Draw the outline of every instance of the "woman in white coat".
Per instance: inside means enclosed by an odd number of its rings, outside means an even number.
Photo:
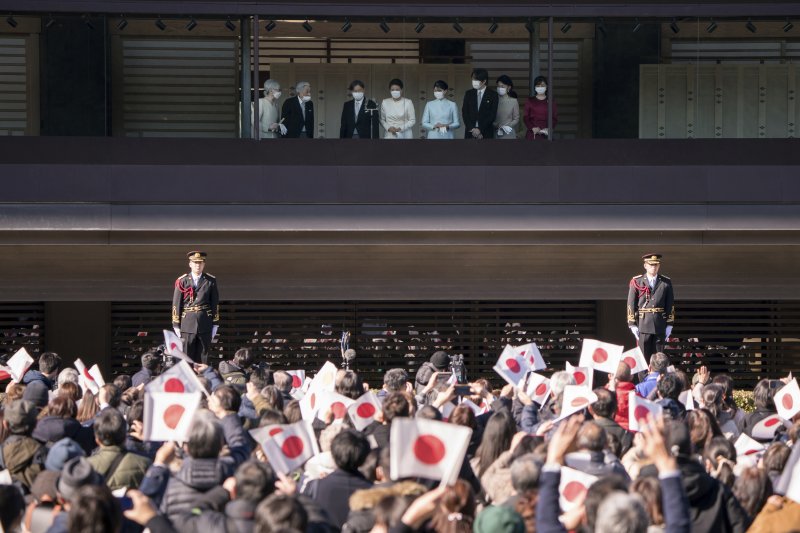
[[[276,80],[270,79],[264,82],[264,97],[259,100],[259,117],[260,139],[267,139],[278,138],[285,132],[285,128],[280,121],[280,109],[278,105],[278,101],[281,96],[280,84]]]
[[[393,79],[390,83],[390,91],[391,97],[383,100],[381,104],[380,113],[380,122],[385,131],[384,139],[412,139],[414,136],[413,128],[416,122],[414,106],[411,100],[402,96],[403,86],[403,82],[398,79]]]
[[[445,98],[445,94],[448,89],[448,84],[440,79],[434,83],[433,90],[435,99],[426,103],[422,119],[422,123],[427,132],[427,139],[454,139],[453,131],[460,127],[459,114],[456,103]]]

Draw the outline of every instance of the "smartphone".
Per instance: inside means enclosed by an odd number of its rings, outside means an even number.
[[[460,385],[456,385],[455,388],[455,394],[458,396],[468,396],[472,394],[471,389],[469,384],[462,384]]]
[[[436,378],[436,382],[435,386],[436,390],[445,390],[449,387],[448,383],[452,377],[452,372],[440,372]]]

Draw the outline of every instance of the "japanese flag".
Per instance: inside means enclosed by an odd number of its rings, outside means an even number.
[[[417,419],[403,417],[392,420],[390,435],[390,447],[392,451],[390,461],[390,472],[392,481],[408,477],[421,477],[433,480],[441,480],[441,485],[452,485],[456,480],[462,465],[472,432],[470,428],[433,420]]]
[[[797,459],[800,452],[796,446],[795,446],[778,481],[775,486],[775,492],[778,494],[783,494],[788,498],[800,504],[800,460]]]
[[[351,403],[347,409],[348,414],[352,423],[357,431],[362,431],[374,421],[374,417],[382,408],[381,403],[375,394],[370,391],[365,393],[355,401]]]
[[[516,387],[522,381],[529,369],[529,363],[525,351],[521,351],[510,345],[506,345],[493,369],[497,373],[506,381],[510,384]]]
[[[328,360],[321,368],[319,371],[314,377],[309,388],[309,392],[316,389],[321,390],[327,390],[333,392],[335,389],[335,381],[338,370],[336,366]]]
[[[102,379],[102,376],[99,376],[101,383],[96,380],[99,374],[99,370],[95,364],[90,371],[78,357],[75,361],[74,365],[79,374],[79,383],[84,391],[89,390],[94,394],[97,395],[101,386],[105,384]],[[95,371],[94,376],[91,370]]]
[[[780,417],[786,420],[791,420],[800,410],[800,388],[795,378],[777,392],[774,397],[774,402]]]
[[[287,474],[301,467],[307,461],[319,453],[318,445],[310,421],[300,421],[293,424],[267,426],[250,432],[253,437],[261,446],[271,466],[279,473]]]
[[[324,420],[325,415],[330,411],[333,415],[334,423],[342,423],[347,414],[349,406],[356,401],[335,392],[324,390],[318,393],[317,407],[317,416],[320,420]]]
[[[292,392],[301,389],[305,381],[305,375],[306,375],[304,370],[289,370],[285,371],[292,377]]]
[[[777,431],[782,425],[782,419],[777,415],[772,415],[763,419],[754,425],[751,431],[751,435],[754,439],[761,440],[772,440],[774,437]]]
[[[450,417],[456,406],[456,405],[451,402],[447,402],[439,408],[442,415],[443,420],[445,421],[449,420]]]
[[[183,342],[181,338],[174,333],[174,331],[164,329],[163,331],[165,342],[165,352],[170,355],[171,355],[173,351],[177,350],[183,353]]]
[[[655,418],[659,416],[663,410],[662,406],[656,403],[637,396],[635,391],[630,391],[628,403],[629,413],[629,430],[634,431],[640,431],[640,425],[643,425],[646,421],[648,414]]]
[[[569,362],[566,362],[566,371],[572,375],[576,381],[576,385],[585,386],[591,389],[593,384],[593,373],[592,368],[580,366],[576,367],[572,366]]]
[[[519,354],[527,358],[529,367],[532,370],[537,370],[546,369],[546,364],[544,361],[540,351],[535,343],[528,343],[530,344],[523,345],[516,348]]]
[[[606,343],[592,339],[584,339],[579,364],[580,367],[590,367],[603,372],[614,374],[617,372],[619,362],[624,349],[623,346]]]
[[[529,374],[526,393],[531,399],[541,405],[543,405],[547,400],[550,390],[550,379],[547,378],[539,374],[533,372]]]
[[[487,412],[488,410],[484,403],[482,407],[476,404],[468,398],[463,398],[461,404],[466,406],[470,408],[473,412],[476,417]]]
[[[559,504],[563,512],[567,512],[573,509],[581,501],[581,497],[587,493],[589,487],[597,480],[597,477],[565,466],[561,468],[561,476],[559,486]]]
[[[144,400],[143,423],[144,441],[171,441],[184,442],[201,399],[201,392],[192,392],[181,394],[145,391]]]
[[[687,411],[695,409],[695,405],[693,396],[691,391],[684,391],[679,394],[679,400],[685,407]]]
[[[16,383],[20,383],[27,370],[33,365],[34,360],[23,346],[7,361],[7,366],[3,368],[10,378]]]
[[[207,396],[208,394],[190,366],[184,361],[180,361],[165,372],[148,383],[145,387],[145,392],[161,392],[172,393],[201,392]]]
[[[741,457],[754,454],[759,454],[765,450],[765,446],[742,432],[736,441],[734,445],[738,456]]]
[[[598,400],[597,396],[587,386],[573,385],[567,385],[564,390],[560,414],[557,420],[561,420],[587,407]]]
[[[638,346],[622,354],[621,361],[626,363],[631,369],[632,374],[648,370],[648,365],[641,350]],[[617,370],[615,369],[612,373],[616,374]]]

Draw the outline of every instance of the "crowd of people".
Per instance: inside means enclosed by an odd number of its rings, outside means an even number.
[[[144,353],[136,375],[118,375],[95,394],[57,354],[47,351],[21,379],[4,387],[0,436],[0,523],[3,532],[117,532],[121,531],[182,532],[377,532],[504,533],[581,531],[588,532],[742,532],[793,531],[800,528],[800,504],[786,487],[797,459],[798,415],[767,437],[753,429],[777,411],[773,398],[790,380],[762,379],[754,388],[755,411],[743,412],[732,400],[737,385],[727,374],[713,376],[704,368],[692,377],[673,367],[661,351],[651,356],[648,370],[635,377],[624,361],[604,386],[593,389],[596,401],[570,416],[562,416],[564,392],[576,379],[566,370],[550,375],[550,393],[539,404],[521,387],[491,388],[497,376],[482,376],[466,385],[440,379],[451,365],[448,353],[436,352],[410,376],[406,368],[387,369],[376,395],[381,405],[372,422],[359,432],[348,416],[336,417],[330,410],[316,414],[312,425],[320,452],[289,474],[275,468],[248,430],[303,420],[302,390],[291,373],[257,362],[249,349],[241,349],[217,368],[195,363],[193,370],[209,394],[193,417],[184,442],[149,442],[143,437],[143,388],[160,373],[164,359],[155,352]],[[472,434],[454,484],[424,477],[398,478],[392,473],[393,423],[402,419],[428,419],[471,428]],[[334,391],[357,400],[370,388],[354,370],[338,370]],[[630,421],[628,402],[641,396],[662,406],[663,415]],[[586,491],[571,491],[562,478],[569,470],[597,478]],[[743,434],[759,445],[752,450],[736,449]]]
[[[432,88],[434,98],[426,103],[420,120],[427,139],[455,139],[457,130],[463,127],[465,139],[515,139],[522,135],[529,140],[547,139],[558,122],[558,110],[556,104],[548,98],[548,81],[543,75],[534,79],[533,93],[525,102],[522,113],[512,79],[506,75],[498,76],[494,90],[489,85],[489,75],[485,69],[477,68],[472,73],[471,80],[472,88],[465,92],[460,114],[456,103],[448,98],[449,84],[443,80],[436,81]],[[417,114],[413,101],[405,96],[403,80],[393,78],[388,85],[389,96],[379,103],[365,97],[366,85],[362,80],[354,80],[348,88],[351,99],[344,103],[340,125],[340,138],[391,139],[411,139],[416,137],[414,129],[417,124]],[[264,97],[259,100],[258,119],[260,139],[291,138],[313,138],[316,129],[310,83],[303,81],[294,86],[295,97],[287,98],[279,105],[282,94],[281,83],[271,78],[264,83]],[[552,105],[552,124],[548,119],[549,109]]]

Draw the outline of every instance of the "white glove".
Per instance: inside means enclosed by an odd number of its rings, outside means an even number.
[[[496,131],[498,137],[502,137],[504,134],[503,129],[501,128]]]
[[[447,133],[448,129],[447,126],[443,126],[439,128],[438,129],[441,134],[443,134]]]
[[[288,130],[286,126],[280,122],[279,127],[281,135],[286,135],[286,134]]]
[[[219,327],[218,325],[214,325],[213,327],[212,325],[212,339],[217,336],[217,332]]]
[[[507,134],[509,134],[513,131],[511,127],[507,125],[501,127],[503,131]]]
[[[639,338],[639,330],[637,326],[629,326],[630,329],[633,334],[638,341]]]
[[[669,338],[673,329],[673,326],[671,325],[667,325],[666,328],[666,338]]]
[[[546,128],[544,128],[540,130],[540,134],[547,136],[549,136],[549,130]]]

